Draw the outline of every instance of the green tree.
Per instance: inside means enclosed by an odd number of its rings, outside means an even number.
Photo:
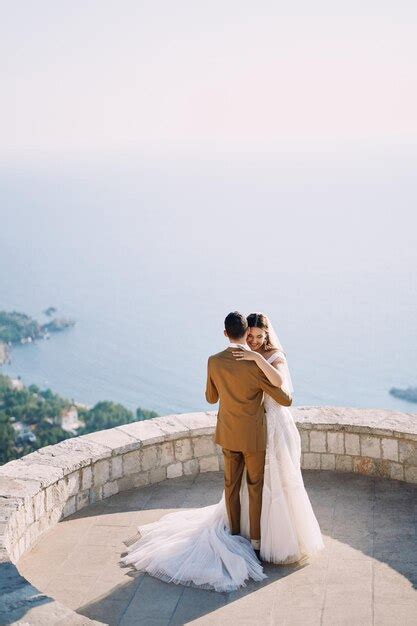
[[[158,417],[158,413],[154,411],[149,410],[138,407],[136,410],[136,419],[137,421],[141,421]]]
[[[30,337],[35,338],[41,334],[41,328],[40,324],[25,314],[14,311],[10,312],[0,311],[0,340],[7,342],[19,342],[20,339]]]
[[[14,439],[15,433],[13,428],[10,422],[10,418],[6,415],[4,411],[0,411],[0,464],[7,463],[7,462],[16,458],[16,453],[14,445]]]
[[[132,412],[120,404],[108,401],[101,401],[85,413],[83,417],[85,424],[84,428],[78,431],[78,434],[84,434],[104,429],[112,428],[119,425],[134,422],[135,418]]]
[[[59,425],[51,424],[45,421],[41,421],[35,428],[34,431],[37,437],[37,442],[35,447],[34,445],[34,450],[48,445],[53,445],[63,440],[73,437],[74,435],[62,429]]]

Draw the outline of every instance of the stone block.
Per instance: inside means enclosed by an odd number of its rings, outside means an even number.
[[[63,517],[66,517],[76,512],[76,496],[71,496],[65,504],[63,510]]]
[[[398,461],[399,456],[398,455],[398,440],[394,439],[386,438],[382,438],[381,440],[382,458],[394,461]]]
[[[25,551],[25,536],[22,536],[18,541],[17,543],[19,559],[24,553]]]
[[[320,465],[321,469],[326,470],[335,470],[335,455],[333,454],[321,454],[320,461]]]
[[[153,418],[158,427],[165,433],[164,441],[175,440],[181,438],[186,437],[190,435],[190,429],[180,420],[178,415],[174,414],[157,418]]]
[[[407,465],[417,466],[417,443],[409,441],[401,441],[400,439],[399,446],[399,461]]]
[[[103,499],[103,487],[104,486],[100,485],[99,486],[95,486],[90,489],[89,492],[90,504],[93,504]]]
[[[200,412],[196,413],[182,414],[177,416],[177,419],[185,426],[189,429],[189,434],[194,437],[201,435],[213,435],[217,420],[217,412]]]
[[[379,437],[370,436],[366,435],[360,435],[361,455],[364,457],[376,458],[377,459],[381,458],[381,452],[380,441]]]
[[[46,510],[46,506],[45,489],[37,494],[33,498],[33,504],[34,516],[35,520],[39,520],[44,514]]]
[[[110,477],[110,462],[109,458],[104,460],[97,461],[93,466],[93,483],[95,487],[103,485],[109,481]]]
[[[41,533],[39,530],[37,521],[29,527],[28,527],[22,537],[23,541],[23,553],[27,551],[37,540]]]
[[[310,453],[303,453],[302,458],[303,463],[302,466],[304,469],[308,469],[319,470],[320,468],[320,454],[318,453],[314,453],[308,452]]]
[[[43,489],[39,481],[31,480],[26,480],[11,478],[7,476],[0,476],[0,491],[1,497],[9,497],[22,499],[24,504],[31,502],[33,496]]]
[[[6,524],[2,523],[1,525],[0,523],[0,545],[1,545],[7,549],[11,548],[10,547],[10,534]]]
[[[26,480],[29,476],[31,480],[38,481],[43,488],[52,485],[64,476],[63,469],[37,463],[26,464],[24,460],[25,456],[22,459],[10,461],[0,467],[0,477],[6,477]]]
[[[118,426],[117,429],[124,432],[140,441],[142,445],[146,445],[147,446],[163,442],[166,438],[165,432],[159,427],[154,419],[148,419],[150,420],[137,421],[129,424]]]
[[[327,432],[327,440],[328,444],[327,451],[330,453],[341,454],[345,454],[344,445],[344,432]]]
[[[404,480],[404,468],[402,464],[394,462],[390,462],[390,478],[396,480]]]
[[[194,457],[197,458],[213,455],[216,452],[213,437],[209,435],[202,435],[204,436],[196,437],[192,438],[193,447],[194,451]]]
[[[141,457],[144,451],[132,451],[124,454],[122,464],[123,462],[122,476],[127,476],[131,474],[136,474],[142,469],[149,469],[147,468],[141,468]],[[156,459],[156,450],[154,453]]]
[[[49,525],[50,527],[54,527],[59,521],[62,517],[63,507],[64,506],[60,505],[55,507],[49,512],[48,511]]]
[[[382,477],[386,478],[390,478],[391,467],[390,469],[391,462],[389,460],[379,459],[380,460],[375,460],[375,469],[376,475]]]
[[[122,454],[129,451],[138,449],[141,444],[136,437],[132,437],[129,433],[122,430],[118,427],[107,429],[87,434],[80,437],[81,440],[87,440],[99,444],[108,448],[108,456]]]
[[[7,507],[4,503],[0,503],[0,524],[5,524],[11,529],[15,530],[17,527],[17,517],[19,513],[17,509]]]
[[[191,444],[191,440],[189,438],[179,439],[179,440],[175,441],[174,445],[175,453],[175,458],[179,461],[185,461],[193,458],[193,452]]]
[[[119,456],[115,456],[111,458],[111,471],[110,469],[111,479],[114,480],[120,478],[123,476],[123,458],[120,454]]]
[[[49,466],[62,469],[65,475],[102,459],[108,458],[110,453],[108,448],[102,445],[82,437],[75,437],[63,441],[57,444],[44,447],[31,454],[25,456],[25,463],[38,463]]]
[[[213,455],[213,456],[201,458],[199,460],[200,473],[215,471],[219,471],[219,459],[217,455]]]
[[[81,469],[81,490],[85,490],[91,488],[93,483],[92,467],[91,466],[87,466]]]
[[[72,496],[77,494],[80,490],[80,470],[78,470],[66,476],[67,488],[67,492],[68,496]]]
[[[360,456],[360,442],[359,435],[354,433],[345,433],[345,453],[354,456]]]
[[[151,445],[153,446],[148,446],[143,448],[140,452],[141,463],[141,467],[142,471],[152,470],[158,466],[158,451],[156,445]]]
[[[174,446],[172,441],[167,441],[159,445],[158,456],[158,466],[165,466],[170,465],[175,462],[174,450]]]
[[[310,452],[326,452],[326,431],[320,431],[310,430]]]
[[[371,458],[353,457],[353,471],[361,474],[370,475],[375,475],[376,471],[375,460]]]
[[[63,507],[67,499],[67,486],[64,479],[51,486],[46,488],[45,493],[45,498],[46,510],[49,511],[58,506]]]
[[[43,517],[36,522],[35,523],[37,526],[37,534],[38,536],[51,528],[50,522],[50,518],[49,514],[45,514]]]
[[[149,480],[150,484],[152,484],[160,482],[165,480],[166,478],[166,467],[160,467],[152,469],[149,472]]]
[[[178,477],[182,475],[183,473],[183,466],[181,462],[177,462],[167,467],[167,477],[168,479]]]
[[[185,461],[183,464],[184,475],[194,475],[198,474],[199,470],[199,463],[197,459],[190,459],[192,460]]]
[[[336,455],[336,470],[339,471],[344,471],[351,472],[353,469],[353,457],[348,455]]]
[[[77,494],[76,499],[76,509],[77,511],[89,505],[89,489],[87,489]]]
[[[118,481],[119,480],[114,480],[103,485],[103,498],[106,498],[111,496],[117,494],[119,490]]]
[[[16,498],[10,497],[6,498],[0,497],[0,522],[9,521],[11,515],[16,514],[24,508],[23,500]]]
[[[404,467],[404,471],[405,481],[409,483],[417,484],[417,467],[413,466],[409,466],[405,465]]]
[[[131,474],[118,479],[118,486],[119,492],[127,490],[141,487],[145,486],[149,484],[149,472],[138,472],[135,474]]]
[[[300,430],[301,446],[301,448],[302,452],[306,452],[310,451],[309,436],[309,431],[305,430]]]

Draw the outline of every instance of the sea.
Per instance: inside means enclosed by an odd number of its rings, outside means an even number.
[[[104,400],[118,402],[133,410],[139,407],[155,410],[161,415],[212,409],[204,397],[207,356],[224,349],[223,321],[228,311],[264,312],[271,318],[287,356],[295,388],[293,404],[382,408],[417,413],[417,406],[389,395],[390,387],[417,386],[417,240],[415,148],[397,142],[376,147],[372,144],[276,151],[272,153],[162,154],[131,153],[69,157],[28,157],[0,164],[0,310],[24,312],[41,322],[48,320],[43,311],[53,305],[58,316],[75,318],[76,326],[30,343],[11,347],[11,363],[1,366],[0,371],[88,405]]]

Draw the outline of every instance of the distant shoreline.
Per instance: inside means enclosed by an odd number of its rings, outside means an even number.
[[[30,343],[41,338],[46,339],[50,339],[51,333],[62,331],[75,325],[75,320],[70,318],[61,317],[61,318],[54,317],[45,323],[40,323],[26,314],[15,311],[8,312],[1,309],[0,314],[0,366],[7,363],[11,365],[11,352],[10,348],[14,345]],[[58,310],[54,307],[49,307],[43,311],[43,314],[50,318]]]
[[[417,387],[409,387],[405,389],[395,388],[391,388],[389,392],[393,396],[400,399],[408,401],[408,402],[417,403]]]

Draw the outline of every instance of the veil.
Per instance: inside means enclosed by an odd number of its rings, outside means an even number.
[[[294,389],[290,372],[286,356],[281,343],[269,317],[263,314],[267,320],[268,326],[268,331],[269,337],[271,344],[275,346],[282,354],[281,356],[284,358],[284,362],[282,365],[282,369],[284,376],[284,386],[292,395]]]

